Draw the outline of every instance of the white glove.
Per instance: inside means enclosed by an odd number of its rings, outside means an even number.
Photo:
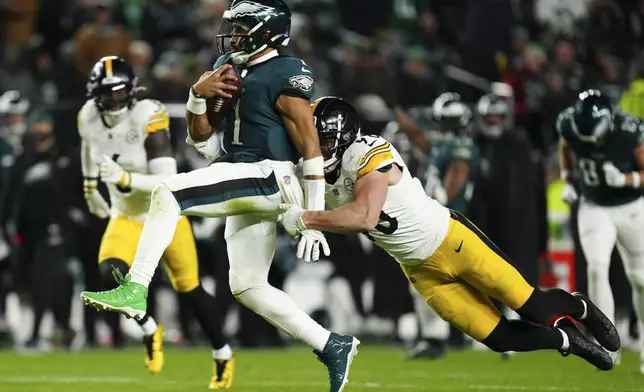
[[[307,262],[313,261],[318,262],[320,255],[320,247],[321,245],[325,256],[330,256],[330,248],[325,237],[320,231],[308,229],[304,229],[295,239],[298,243],[296,254],[297,258],[303,259]]]
[[[318,261],[320,254],[320,244],[322,247],[324,255],[330,256],[330,248],[324,236],[320,231],[316,230],[307,229],[302,220],[302,216],[305,211],[303,208],[295,204],[281,204],[279,207],[283,212],[278,218],[287,232],[291,235],[297,237],[293,240],[298,242],[296,256],[308,262],[313,261]]]
[[[103,182],[113,184],[124,187],[129,187],[131,183],[131,177],[130,173],[126,171],[117,163],[107,156],[103,154],[103,161],[100,165],[100,177]]]
[[[572,184],[566,182],[562,191],[561,199],[565,202],[569,204],[573,204],[574,202],[578,200],[578,196],[577,192]]]
[[[87,205],[90,212],[91,213],[101,219],[106,219],[109,215],[110,209],[109,205],[105,200],[97,189],[97,180],[84,180],[84,194]]]
[[[608,186],[618,188],[624,187],[626,184],[626,175],[627,174],[623,173],[610,162],[606,162],[603,166],[606,182]]]
[[[306,229],[306,227],[302,220],[302,216],[305,211],[303,208],[298,205],[294,204],[280,204],[279,208],[284,212],[278,216],[278,220],[281,222],[288,234],[295,237],[296,236]]]

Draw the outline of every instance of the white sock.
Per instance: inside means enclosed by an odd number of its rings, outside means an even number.
[[[156,322],[152,317],[148,317],[147,321],[142,325],[140,325],[141,328],[144,336],[150,336],[154,334],[157,330],[158,326]]]
[[[414,302],[414,306],[415,312],[419,320],[421,337],[424,339],[448,340],[450,329],[448,323],[442,319],[438,315],[428,304],[422,296],[415,290],[412,294]]]
[[[331,333],[316,322],[298,307],[292,299],[284,292],[266,283],[260,286],[254,287],[245,291],[240,294],[235,295],[238,301],[261,316],[269,322],[295,338],[307,344],[316,350],[323,351]]]
[[[563,341],[562,345],[561,350],[566,351],[569,349],[570,345],[569,339],[568,335],[562,330],[563,329],[557,328],[561,333],[563,337]]]
[[[588,272],[588,297],[610,320],[614,325],[615,319],[615,310],[613,294],[609,281],[609,266],[595,267],[589,265]]]
[[[164,252],[171,242],[173,238],[180,215],[180,209],[172,193],[167,186],[161,184],[153,191],[147,218],[140,237],[136,254],[132,265],[130,271],[132,282],[148,287]]]
[[[587,313],[588,307],[586,301],[580,299],[584,307],[584,311],[582,317],[581,315],[580,320],[582,320],[586,318],[587,317]]]
[[[213,349],[212,352],[212,356],[214,360],[229,360],[232,358],[233,352],[231,348],[227,343],[226,345],[219,349]]]

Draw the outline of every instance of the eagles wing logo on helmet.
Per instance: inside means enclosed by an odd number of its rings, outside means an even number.
[[[298,88],[304,91],[309,91],[313,88],[314,82],[314,81],[311,77],[303,75],[299,75],[301,76],[294,76],[289,79],[289,82],[293,87]]]
[[[260,16],[268,13],[274,10],[274,8],[256,2],[250,1],[242,1],[239,3],[234,5],[231,9],[232,13],[234,17],[255,16]]]

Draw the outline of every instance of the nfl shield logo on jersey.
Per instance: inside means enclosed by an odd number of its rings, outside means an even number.
[[[288,175],[284,175],[283,177],[283,181],[285,185],[290,185],[291,183],[291,177]]]

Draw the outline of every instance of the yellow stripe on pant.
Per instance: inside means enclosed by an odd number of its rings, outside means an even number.
[[[172,241],[163,256],[163,261],[174,289],[178,292],[190,292],[199,285],[199,278],[198,261],[194,238],[189,221],[186,217],[181,217],[179,221]],[[134,219],[118,216],[110,220],[102,239],[99,251],[99,264],[109,259],[118,259],[124,261],[130,268],[136,253],[139,240],[143,227],[142,223]]]
[[[424,263],[418,266],[401,266],[405,274],[415,288],[441,317],[480,342],[488,337],[498,324],[502,316],[491,302],[490,297],[498,299],[515,310],[521,307],[528,299],[534,290],[517,270],[507,261],[490,240],[462,215],[453,214],[446,238],[434,254]]]

